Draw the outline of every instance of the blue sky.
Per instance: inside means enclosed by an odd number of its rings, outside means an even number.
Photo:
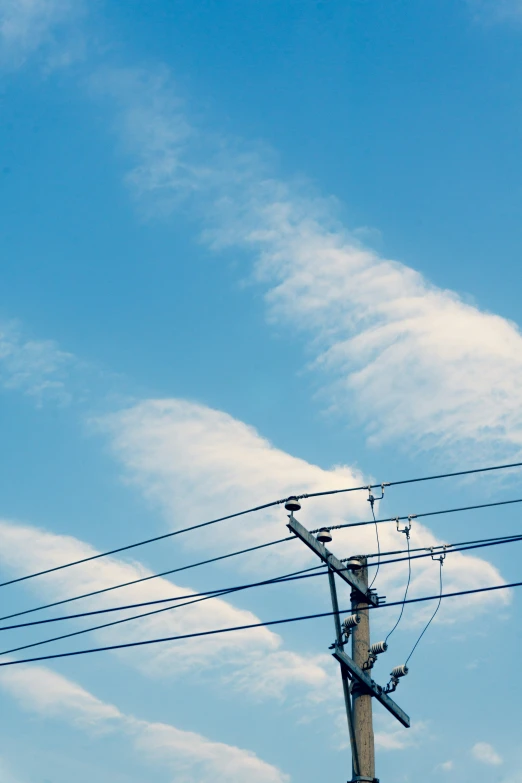
[[[287,495],[518,460],[522,454],[520,305],[522,89],[522,7],[517,0],[438,2],[335,0],[83,3],[78,0],[0,0],[0,433],[0,573],[3,580]],[[115,783],[280,783],[349,779],[350,765],[338,672],[328,651],[333,631],[328,620],[0,670],[0,777],[3,783]],[[520,599],[513,591],[446,602],[414,656],[396,699],[412,718],[412,729],[404,730],[376,706],[377,775],[385,783],[447,780],[520,783],[519,692]],[[279,508],[2,590],[4,614],[285,536],[285,512]],[[35,649],[50,653],[328,610],[327,585],[309,581],[251,591]],[[85,609],[188,593],[272,576],[314,564],[311,556],[293,543],[82,602]],[[388,516],[519,497],[519,473],[389,489],[378,513]],[[412,547],[519,532],[515,508],[437,517],[412,526]],[[448,557],[442,572],[446,589],[465,589],[520,580],[517,545]],[[365,493],[305,502],[299,519],[310,528],[369,517]],[[432,609],[409,607],[374,675],[384,683],[391,668],[404,660]],[[340,556],[376,549],[374,529],[335,534],[333,548]],[[418,560],[413,567],[412,596],[437,592],[438,565]],[[400,564],[380,571],[377,585],[390,601],[403,595],[407,570]],[[3,633],[4,651],[53,634],[23,630]],[[374,613],[373,640],[384,637],[397,614],[387,609]],[[380,540],[390,550],[405,545],[393,525],[385,525]]]

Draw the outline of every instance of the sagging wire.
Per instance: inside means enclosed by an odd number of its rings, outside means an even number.
[[[406,666],[416,648],[438,612],[441,605],[442,597],[442,591],[443,587],[442,582],[442,568],[446,555],[446,551],[436,556],[432,553],[432,559],[439,562],[439,584],[440,588],[439,593],[439,599],[436,608],[414,645],[406,660],[405,664]]]
[[[408,562],[408,576],[403,601],[398,619],[386,637],[385,644],[398,626],[402,618],[411,580],[410,534],[412,525],[412,517],[408,517],[408,521],[404,528],[399,528],[399,518],[396,519],[396,526],[398,532],[405,534],[407,540]]]
[[[376,500],[381,501],[384,496],[384,490],[386,485],[383,483],[381,486],[381,496],[376,498],[373,494],[371,485],[368,486],[368,490],[369,496],[367,500],[370,504],[373,520],[375,524],[378,558],[376,571],[369,586],[370,590],[376,580],[380,567],[380,545],[379,530],[374,510],[374,504]]]

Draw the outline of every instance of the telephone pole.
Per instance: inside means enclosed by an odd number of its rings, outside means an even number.
[[[359,762],[359,773],[354,769],[353,779],[375,781],[375,762],[374,739],[372,707],[372,695],[361,683],[354,683],[352,690],[352,698],[356,740]],[[367,666],[370,649],[370,623],[368,605],[365,601],[361,601],[361,597],[357,591],[352,591],[351,598],[352,614],[359,617],[359,623],[352,629],[352,660],[363,672]],[[368,588],[368,572],[366,558],[357,558],[361,564],[361,568],[357,572],[362,583]]]
[[[352,755],[352,779],[347,783],[380,783],[375,776],[375,761],[372,698],[376,698],[405,727],[410,727],[410,718],[387,694],[396,689],[399,678],[407,673],[406,666],[398,667],[392,671],[390,684],[385,687],[378,685],[371,677],[371,670],[379,654],[387,650],[386,642],[370,643],[370,630],[369,607],[379,606],[383,601],[368,585],[367,559],[362,556],[353,557],[346,564],[339,560],[323,545],[333,540],[330,531],[326,528],[320,530],[316,537],[295,519],[294,512],[302,508],[297,498],[289,498],[284,507],[290,512],[288,528],[327,565],[335,630],[335,641],[331,646],[333,657],[339,662],[340,666]],[[335,579],[336,575],[351,586],[351,615],[341,623]],[[351,658],[344,649],[351,635],[352,642]]]

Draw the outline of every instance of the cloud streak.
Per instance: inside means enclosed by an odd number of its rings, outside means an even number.
[[[473,747],[471,751],[474,758],[481,763],[490,766],[498,766],[502,764],[503,760],[490,743],[482,742],[478,742]]]
[[[191,402],[170,399],[146,401],[99,421],[111,438],[114,452],[125,468],[125,476],[164,514],[169,529],[215,517],[218,509],[220,515],[289,495],[364,485],[369,479],[346,465],[326,470],[277,449],[252,428],[224,413]],[[239,548],[280,538],[287,534],[284,508],[277,506],[260,513],[210,527],[204,536],[188,536],[182,543],[190,550],[215,552],[223,541],[232,541]],[[298,517],[308,529],[319,528],[326,518],[331,525],[368,518],[368,504],[364,492],[306,500]],[[456,553],[448,556],[444,569],[445,591],[458,590],[503,583],[498,570],[482,559]],[[245,568],[249,574],[274,575],[315,563],[314,557],[307,548],[294,541],[234,563],[234,567]],[[335,531],[332,550],[341,557],[375,550],[375,529],[370,526]],[[438,593],[438,565],[427,559],[415,561],[410,596]],[[391,600],[400,598],[404,589],[406,563],[381,568],[378,587]],[[382,551],[404,546],[404,540],[392,523],[380,526]],[[414,521],[412,536],[413,546],[432,546],[442,543],[426,526]],[[463,598],[471,615],[498,601],[500,596],[486,595]],[[412,622],[419,623],[433,611],[427,605],[407,612]],[[443,606],[440,616],[448,621],[460,615],[463,606]],[[319,586],[299,588],[318,592]],[[510,601],[505,593],[500,601]]]
[[[297,655],[282,649],[282,638],[270,630],[261,628],[209,637],[203,647],[197,638],[119,652],[118,656],[127,664],[152,677],[181,676],[191,671],[206,672],[229,681],[231,671],[236,672],[235,688],[267,698],[282,698],[286,689],[297,685],[312,690],[325,687],[330,677],[324,661],[333,669],[328,655]],[[116,644],[193,633],[218,628],[259,623],[259,619],[254,613],[238,608],[223,599],[213,598],[206,601],[95,632],[82,637],[82,647]],[[0,522],[1,565],[12,574],[23,574],[97,554],[93,548],[73,537],[57,535],[4,520]],[[138,563],[128,563],[112,558],[104,558],[72,569],[60,571],[28,584],[37,591],[38,601],[54,601],[147,576],[151,573]],[[84,600],[81,605],[84,610],[184,596],[197,591],[190,587],[182,587],[164,578],[160,578],[125,588],[124,594],[111,593]],[[148,611],[144,608],[90,619],[90,626]],[[74,627],[39,629],[36,639],[47,638],[74,630]],[[26,655],[52,653],[55,647],[51,644],[25,651]],[[256,681],[250,675],[252,671],[258,672]],[[66,612],[71,609],[67,605],[61,610]],[[2,647],[6,649],[7,642],[2,640]]]
[[[114,706],[102,701],[74,682],[44,667],[36,666],[0,672],[0,685],[25,709],[47,718],[62,719],[89,733],[91,737],[115,732],[128,738],[135,756],[156,766],[166,767],[177,779],[185,783],[242,783],[245,779],[256,783],[285,783],[290,779],[276,767],[263,761],[253,753],[221,742],[212,741],[197,733],[185,731],[168,724],[145,721],[123,713]]]
[[[473,445],[474,460],[520,455],[522,444],[522,411],[520,392],[522,377],[522,337],[516,324],[466,303],[454,292],[437,288],[415,270],[363,247],[337,220],[334,202],[301,194],[307,190],[267,176],[267,165],[257,153],[230,152],[230,145],[194,128],[187,121],[165,72],[160,80],[151,75],[134,79],[135,91],[117,89],[122,73],[112,83],[118,109],[118,129],[136,163],[129,178],[139,197],[147,197],[148,208],[164,214],[189,192],[205,218],[205,238],[214,249],[241,248],[253,259],[253,278],[265,288],[269,320],[290,326],[308,336],[313,369],[320,375],[328,405],[340,417],[357,414],[373,443],[384,441],[407,444],[408,449],[437,449],[463,462]]]
[[[62,404],[70,402],[71,396],[67,386],[69,371],[76,361],[72,354],[60,350],[53,340],[34,340],[26,337],[16,322],[0,323],[0,384],[6,389],[18,390],[35,400],[39,406],[45,400],[51,400]]]
[[[75,46],[68,30],[69,35],[67,43],[59,42],[59,36],[62,28],[67,27],[83,10],[83,3],[79,0],[0,0],[0,64],[9,68],[18,68],[24,65],[30,56],[44,47],[48,50],[47,66],[55,67],[59,64],[68,64],[71,60]]]

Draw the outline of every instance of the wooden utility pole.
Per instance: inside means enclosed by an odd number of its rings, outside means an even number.
[[[352,695],[355,736],[358,758],[359,770],[353,769],[353,780],[375,781],[375,762],[374,739],[372,708],[372,694],[363,684],[355,682],[352,688]],[[355,664],[364,671],[368,662],[370,646],[370,625],[368,605],[365,601],[361,601],[362,595],[354,590],[351,595],[352,603],[352,613],[359,616],[359,623],[352,629],[352,658]],[[361,563],[361,568],[356,571],[357,575],[366,588],[368,587],[368,574],[366,558],[357,558]]]
[[[340,560],[323,545],[332,539],[329,529],[324,527],[315,537],[295,519],[293,512],[302,508],[297,498],[289,498],[284,506],[290,512],[288,528],[327,565],[336,635],[334,643],[331,647],[333,656],[340,664],[352,753],[352,780],[348,783],[380,783],[375,776],[375,760],[372,709],[372,698],[377,699],[405,728],[410,726],[410,718],[390,697],[387,693],[395,689],[398,679],[392,677],[393,686],[381,687],[371,677],[371,669],[378,653],[386,650],[386,643],[379,643],[372,648],[370,642],[370,624],[368,607],[379,607],[380,600],[376,593],[368,587],[367,559],[359,556],[350,559],[347,563]],[[341,624],[335,582],[336,575],[352,587],[351,599],[351,615]],[[344,649],[350,635],[352,636],[352,658],[347,654]]]

